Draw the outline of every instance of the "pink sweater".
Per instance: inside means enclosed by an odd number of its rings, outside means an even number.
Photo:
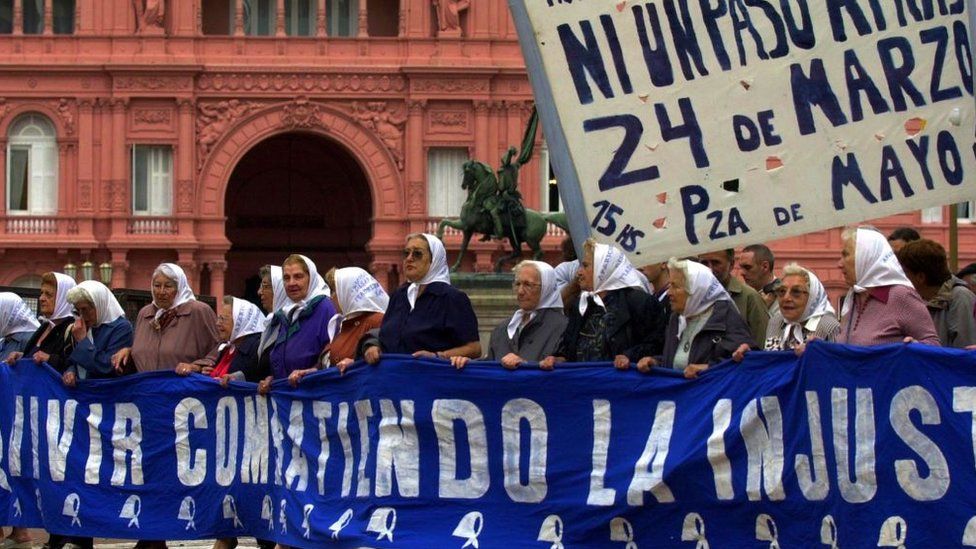
[[[837,337],[837,342],[854,345],[869,346],[902,342],[905,337],[909,336],[921,343],[932,345],[941,345],[925,303],[914,289],[906,286],[893,285],[873,288],[855,298],[855,303],[850,312],[842,319],[840,332]]]

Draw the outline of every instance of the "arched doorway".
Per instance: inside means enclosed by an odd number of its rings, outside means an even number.
[[[264,264],[280,264],[289,253],[299,253],[309,256],[323,273],[332,266],[368,266],[370,259],[366,249],[372,233],[372,197],[366,175],[356,159],[342,145],[319,135],[294,132],[274,136],[261,141],[247,152],[234,168],[225,193],[226,236],[231,241],[224,292],[257,301],[257,270]]]

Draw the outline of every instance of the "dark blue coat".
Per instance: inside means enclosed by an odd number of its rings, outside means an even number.
[[[92,340],[86,338],[79,342],[75,342],[73,349],[68,357],[68,371],[76,373],[81,379],[89,379],[114,377],[114,371],[111,361],[112,356],[123,347],[131,347],[133,342],[133,329],[131,323],[124,317],[120,317],[114,321],[97,326],[91,330]]]
[[[416,301],[415,307],[411,312],[407,295],[408,284],[398,289],[391,298],[379,332],[380,347],[384,353],[409,354],[422,350],[437,352],[454,348],[479,340],[478,321],[468,296],[459,290],[443,282],[435,282],[426,286]]]

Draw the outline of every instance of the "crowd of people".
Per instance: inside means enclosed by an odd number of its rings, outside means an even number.
[[[752,350],[801,352],[812,339],[858,345],[916,343],[964,348],[976,345],[976,264],[953,276],[943,247],[910,229],[900,229],[887,238],[872,227],[846,229],[839,263],[848,291],[836,310],[816,273],[793,262],[783,267],[777,278],[773,253],[763,244],[748,246],[737,257],[732,249],[635,267],[617,247],[586,240],[578,260],[571,242],[564,246],[564,262],[554,267],[540,261],[523,261],[514,267],[513,291],[519,308],[493,330],[487,350],[482,351],[476,314],[467,295],[451,285],[444,244],[431,234],[408,235],[401,260],[407,283],[389,296],[377,280],[359,267],[334,268],[321,275],[312,259],[297,254],[261,269],[260,307],[241,298],[225,296],[216,312],[196,299],[182,268],[172,263],[159,264],[150,281],[153,301],[140,310],[132,326],[109,288],[94,280],[77,283],[64,273],[43,274],[37,317],[16,293],[0,293],[0,354],[12,368],[23,358],[57,369],[68,388],[86,380],[162,370],[208,375],[226,387],[232,381],[256,382],[258,393],[267,394],[279,378],[296,387],[306,375],[328,367],[344,372],[359,359],[374,365],[386,353],[443,359],[460,370],[475,360],[496,361],[509,370],[529,363],[550,371],[563,362],[611,362],[616,369],[649,372],[655,367],[675,369],[691,380],[723,360],[741,361]],[[31,547],[29,531],[16,528],[2,542],[5,549]],[[92,540],[52,535],[47,547],[92,547]],[[137,548],[166,547],[164,541],[139,541]],[[237,541],[224,538],[214,547],[233,548]],[[737,258],[742,279],[731,275]],[[275,547],[273,542],[259,541],[260,547]]]

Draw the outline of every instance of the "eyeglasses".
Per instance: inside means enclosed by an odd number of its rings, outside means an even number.
[[[405,249],[401,252],[404,260],[411,258],[415,260],[421,260],[424,256],[424,251],[420,249]]]
[[[779,298],[784,298],[788,293],[791,298],[795,299],[799,299],[805,295],[809,295],[809,291],[798,287],[784,288],[786,287],[779,287],[774,291],[775,295]]]
[[[531,291],[537,288],[541,287],[541,284],[529,283],[530,282],[515,281],[512,285],[513,289],[517,290],[521,288],[525,288],[527,290]]]
[[[262,282],[260,285],[260,290],[268,290],[272,288],[272,286],[270,283]]]

